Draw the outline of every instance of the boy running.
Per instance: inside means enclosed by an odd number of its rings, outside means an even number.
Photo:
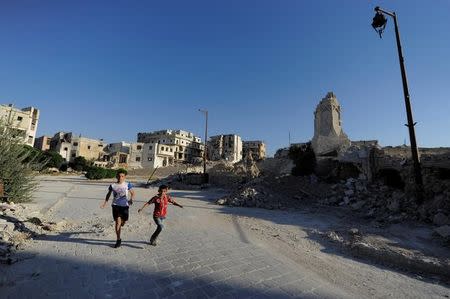
[[[113,194],[112,212],[115,223],[115,230],[117,238],[114,248],[120,247],[121,243],[121,227],[124,226],[129,217],[129,206],[132,205],[134,196],[134,191],[131,184],[125,181],[126,175],[126,171],[121,169],[116,173],[117,182],[110,185],[104,201],[99,208],[105,208],[107,202],[112,194]],[[130,193],[129,201],[128,198],[128,193]]]
[[[164,227],[163,222],[166,216],[168,203],[171,203],[176,206],[183,208],[183,206],[179,204],[174,200],[167,194],[168,186],[164,185],[161,185],[158,190],[158,195],[154,196],[139,209],[138,212],[139,213],[147,206],[153,203],[155,204],[153,215],[153,219],[157,226],[157,228],[151,237],[150,241],[150,245],[156,246],[157,245],[156,241],[158,236]]]

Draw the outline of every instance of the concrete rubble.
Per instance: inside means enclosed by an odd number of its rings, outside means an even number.
[[[44,221],[42,217],[39,213],[32,211],[24,205],[11,203],[0,203],[0,264],[12,264],[18,261],[14,256],[15,251],[23,249],[25,244],[35,237],[47,233],[44,231],[58,231],[62,229],[66,226],[66,222],[62,221],[58,223]]]

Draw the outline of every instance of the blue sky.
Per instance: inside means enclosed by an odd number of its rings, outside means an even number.
[[[288,145],[290,132],[291,142],[305,142],[313,137],[313,113],[316,106],[328,91],[333,91],[341,104],[343,129],[351,140],[378,139],[381,145],[399,145],[409,141],[400,72],[395,41],[393,22],[390,18],[382,40],[370,26],[376,5],[397,13],[402,41],[419,146],[428,147],[449,146],[450,112],[450,0],[423,1],[303,0],[268,1],[264,0],[216,1],[212,0],[126,1],[0,1],[0,104],[12,103],[19,108],[34,106],[42,111],[37,135],[52,135],[58,131],[71,131],[93,138],[102,138],[108,142],[135,141],[137,133],[168,128],[189,130],[204,138],[204,117],[197,109],[209,110],[209,135],[235,133],[245,140],[264,139],[271,155],[278,149]]]

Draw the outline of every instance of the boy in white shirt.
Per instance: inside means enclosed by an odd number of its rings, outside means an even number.
[[[125,170],[121,169],[116,173],[117,182],[110,185],[104,201],[99,208],[105,208],[107,202],[112,194],[113,194],[112,212],[115,223],[115,230],[117,238],[114,248],[120,247],[121,243],[121,227],[128,221],[129,215],[129,206],[133,204],[134,192],[133,188],[131,184],[125,181],[126,175],[127,174]],[[128,194],[130,195],[128,200]]]

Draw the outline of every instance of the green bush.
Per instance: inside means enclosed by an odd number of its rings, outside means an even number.
[[[69,165],[73,170],[78,171],[86,171],[89,169],[90,165],[90,164],[84,157],[80,156],[78,156],[72,161],[74,162],[69,163]]]
[[[23,202],[30,201],[33,193],[39,184],[34,180],[36,173],[44,167],[47,161],[43,159],[40,151],[36,151],[31,147],[23,145],[23,138],[17,135],[17,131],[11,128],[9,120],[4,118],[0,118],[0,180],[4,183],[5,191],[11,201],[18,202]]]
[[[296,146],[294,145],[289,148],[289,158],[293,161],[295,166],[292,170],[292,175],[299,176],[303,176],[313,174],[316,166],[316,159],[315,154],[312,148],[311,143],[307,143],[301,146]]]
[[[63,157],[58,153],[54,151],[49,150],[42,153],[43,157],[44,157],[49,160],[48,161],[46,165],[46,167],[51,168],[55,168],[60,169],[64,162],[65,161]]]
[[[93,167],[89,167],[85,175],[86,177],[87,178],[91,180],[97,180],[107,178],[112,178],[116,177],[117,170],[112,169],[108,169],[100,167],[92,166]]]

